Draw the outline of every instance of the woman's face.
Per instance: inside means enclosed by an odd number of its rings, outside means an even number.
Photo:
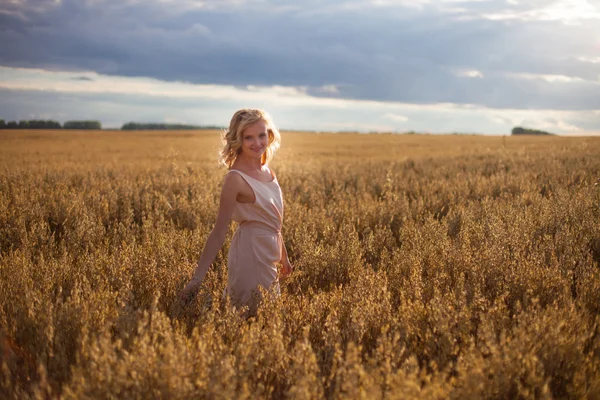
[[[242,141],[241,152],[248,156],[255,158],[255,157],[260,158],[266,150],[268,145],[268,138],[267,125],[265,121],[260,120],[248,126],[242,133]]]

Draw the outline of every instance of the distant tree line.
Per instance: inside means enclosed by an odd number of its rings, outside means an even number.
[[[209,129],[219,129],[222,127],[214,126],[204,126],[184,124],[160,123],[146,123],[128,122],[123,125],[121,129],[124,130],[186,130]]]
[[[59,122],[51,120],[30,120],[10,121],[6,122],[2,119],[0,119],[0,129],[78,129],[82,130],[97,129],[102,129],[101,122],[93,120],[75,121],[67,121],[62,126]]]
[[[93,120],[76,120],[66,121],[62,126],[59,122],[52,120],[33,120],[7,121],[0,119],[0,129],[66,129],[89,130],[97,130],[102,129],[101,121]],[[147,123],[127,122],[121,128],[121,130],[186,130],[209,129],[220,129],[223,127],[217,126],[204,126],[185,124],[157,123]]]
[[[63,124],[63,129],[69,129],[90,130],[98,130],[103,128],[100,122],[95,120],[83,120],[81,121],[68,121]]]
[[[512,130],[512,135],[554,135],[551,133],[539,130],[531,129],[520,127],[514,127]]]

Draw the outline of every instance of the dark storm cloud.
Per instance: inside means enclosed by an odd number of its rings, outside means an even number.
[[[599,108],[598,83],[600,71],[600,64],[582,61],[578,57],[596,54],[598,49],[596,20],[582,20],[578,26],[568,26],[559,21],[491,20],[484,16],[494,14],[512,15],[548,5],[547,0],[514,5],[504,1],[436,3],[400,2],[395,6],[369,6],[367,2],[306,2],[301,9],[293,2],[198,2],[184,1],[148,2],[63,0],[62,2],[26,1],[1,6],[0,65],[79,70],[92,70],[103,74],[152,77],[165,80],[238,85],[284,85],[305,87],[311,95],[423,103],[440,102],[472,103],[495,107],[587,109]],[[572,84],[513,78],[518,73],[570,76],[584,80]],[[483,78],[461,77],[461,70],[478,70]]]

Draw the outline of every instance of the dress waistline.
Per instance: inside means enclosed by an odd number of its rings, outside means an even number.
[[[277,235],[281,235],[281,231],[280,229],[276,229],[269,225],[265,223],[258,221],[245,221],[241,223],[240,222],[239,227],[240,229],[247,228],[257,228]]]

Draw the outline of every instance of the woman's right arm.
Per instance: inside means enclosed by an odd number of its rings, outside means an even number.
[[[211,264],[215,258],[218,252],[223,246],[240,189],[240,181],[242,178],[237,174],[228,174],[225,178],[220,198],[219,209],[215,225],[208,237],[193,276],[181,293],[181,300],[188,301],[198,288],[205,276]]]

